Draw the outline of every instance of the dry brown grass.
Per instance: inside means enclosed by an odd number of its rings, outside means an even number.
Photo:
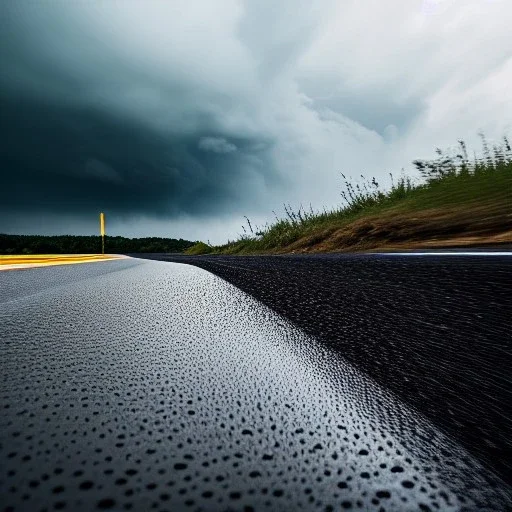
[[[332,228],[306,236],[287,246],[279,249],[276,253],[350,252],[356,251],[424,248],[433,247],[480,246],[490,244],[512,243],[512,206],[505,201],[479,204],[471,203],[444,208],[440,207],[417,211],[402,211],[392,210],[375,215],[361,218],[336,229]]]

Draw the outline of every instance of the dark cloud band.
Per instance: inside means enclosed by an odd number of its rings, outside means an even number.
[[[3,95],[0,101],[1,116],[0,127],[4,143],[0,154],[3,172],[0,199],[3,208],[9,210],[67,212],[87,212],[93,209],[108,209],[114,212],[129,212],[160,216],[171,216],[183,213],[196,214],[221,213],[241,203],[247,208],[258,199],[254,193],[250,174],[244,173],[244,169],[260,173],[269,184],[276,183],[265,148],[269,148],[268,141],[242,139],[230,142],[225,136],[202,133],[164,136],[150,129],[98,109],[61,106],[21,97]]]

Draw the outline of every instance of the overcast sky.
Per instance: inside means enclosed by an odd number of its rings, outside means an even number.
[[[0,0],[0,124],[0,233],[96,234],[100,210],[107,213],[107,233],[129,236],[164,236],[221,242],[237,237],[245,214],[259,225],[282,211],[282,202],[319,208],[340,204],[340,171],[357,178],[361,173],[386,183],[388,172],[412,171],[412,159],[434,157],[434,146],[448,147],[464,137],[471,149],[479,147],[477,133],[482,129],[491,141],[511,132],[512,122],[512,1],[504,0]]]

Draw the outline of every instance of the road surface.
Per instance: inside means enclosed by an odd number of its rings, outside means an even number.
[[[511,488],[491,468],[419,410],[363,372],[342,352],[298,327],[296,319],[288,319],[220,277],[194,266],[132,259],[0,273],[0,328],[2,365],[0,435],[0,499],[3,510],[346,510],[507,510],[512,504]],[[260,274],[260,287],[270,276],[238,259],[239,272]],[[371,361],[373,346],[364,347],[365,337],[359,341]],[[214,264],[233,270],[234,262],[218,261]],[[324,317],[317,315],[319,326]]]
[[[428,417],[461,443],[485,464],[512,484],[512,253],[481,253],[468,254],[377,254],[249,257],[193,257],[156,255],[144,257],[190,263],[214,273],[243,290],[334,351]]]

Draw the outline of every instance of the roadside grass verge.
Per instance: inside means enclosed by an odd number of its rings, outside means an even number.
[[[236,241],[214,247],[201,242],[187,250],[185,254],[250,254],[368,250],[380,248],[484,244],[489,243],[512,242],[512,151],[508,138],[491,149],[482,133],[483,157],[469,161],[465,143],[460,139],[456,151],[445,152],[436,148],[437,158],[433,160],[416,160],[412,162],[423,178],[415,183],[410,177],[402,176],[396,181],[390,173],[391,187],[385,192],[375,178],[352,183],[342,174],[344,186],[341,192],[343,203],[340,207],[322,211],[299,209],[295,211],[288,205],[284,205],[285,216],[280,218],[275,214],[275,222],[262,228],[254,228],[246,216],[247,227],[242,225],[243,232]]]
[[[186,254],[190,255],[194,255],[207,254],[213,251],[212,247],[203,242],[197,242],[197,243],[185,251],[183,252]]]

